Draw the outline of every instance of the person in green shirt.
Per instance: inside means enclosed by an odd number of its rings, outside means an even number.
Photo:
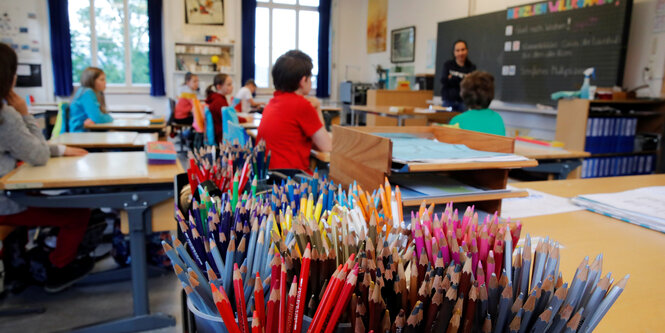
[[[460,94],[462,99],[468,110],[452,118],[450,122],[451,125],[458,124],[461,129],[474,131],[497,135],[505,136],[505,128],[504,123],[500,115],[494,111],[488,108],[494,96],[494,79],[492,75],[483,71],[476,71],[467,75],[462,81],[460,85]]]

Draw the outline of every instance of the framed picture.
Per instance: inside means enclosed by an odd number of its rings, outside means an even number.
[[[391,63],[414,62],[415,58],[415,26],[397,29],[391,31]]]
[[[185,16],[186,24],[215,25],[224,25],[224,5],[223,0],[185,0]]]

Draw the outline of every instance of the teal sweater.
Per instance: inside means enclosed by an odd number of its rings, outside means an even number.
[[[108,114],[102,112],[94,90],[86,87],[79,88],[74,97],[70,106],[69,117],[69,132],[85,132],[84,125],[85,120],[89,118],[96,123],[108,123],[113,121],[113,118]]]
[[[451,125],[458,124],[461,129],[474,131],[497,135],[505,136],[505,128],[503,120],[499,114],[489,109],[484,109],[480,110],[469,110],[454,117],[450,122]]]

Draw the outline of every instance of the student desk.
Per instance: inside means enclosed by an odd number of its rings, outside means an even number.
[[[240,127],[241,126],[246,129],[258,129],[259,126],[261,121],[261,116],[260,114],[238,113],[238,117],[242,117],[248,121],[244,123],[240,123]]]
[[[661,258],[665,250],[665,235],[661,233],[585,210],[558,214],[523,218],[523,237],[528,233],[533,237],[549,237],[561,243],[561,269],[565,281],[570,282],[578,265],[586,255],[592,258],[603,252],[603,274],[611,272],[616,283],[627,274],[631,274],[627,286],[617,301],[600,323],[594,332],[662,332],[665,315],[665,291],[662,287],[662,275],[665,270],[665,261]],[[571,197],[582,194],[616,192],[649,186],[665,186],[665,174],[621,177],[514,183],[509,185],[520,188],[528,188],[563,197]]]
[[[147,142],[153,141],[157,141],[158,137],[157,133],[120,132],[79,132],[75,133],[62,133],[57,137],[50,140],[50,143],[59,144],[87,149],[143,149]]]
[[[566,179],[567,177],[576,178],[580,177],[580,168],[583,158],[591,156],[589,152],[582,151],[566,150],[561,148],[549,147],[515,140],[515,154],[521,155],[529,158],[538,160],[539,166],[522,169],[526,171],[533,172],[548,173],[548,180],[557,179]]]
[[[133,312],[132,316],[81,328],[77,332],[130,332],[161,328],[175,325],[175,321],[172,317],[162,314],[149,314],[145,234],[151,230],[151,208],[174,197],[173,181],[175,176],[184,171],[179,164],[165,165],[148,165],[144,152],[111,152],[109,153],[91,153],[85,156],[51,158],[46,165],[37,167],[25,164],[12,171],[0,179],[0,186],[10,198],[27,206],[40,207],[96,208],[107,207],[124,210],[128,215],[130,239],[130,250],[132,254],[131,270],[133,297]],[[89,280],[100,281],[118,280],[118,270],[92,274]],[[43,189],[66,189],[71,191],[58,195],[35,195],[35,192]]]
[[[153,114],[154,110],[151,107],[143,105],[107,105],[107,112],[112,113],[136,113]]]
[[[420,125],[426,125],[426,115],[412,112],[407,112],[403,111],[397,112],[389,112],[390,106],[359,106],[353,105],[350,107],[351,111],[352,126],[358,126],[358,122],[356,116],[358,112],[383,116],[388,117],[397,118],[397,126],[404,126],[406,119],[414,119],[418,118],[425,119],[425,123]]]
[[[111,130],[120,131],[128,131],[151,132],[159,132],[163,130],[166,126],[166,122],[155,124],[151,124],[149,119],[144,118],[136,119],[128,118],[114,117],[113,122],[88,125],[83,126],[87,129],[93,131],[107,131]]]

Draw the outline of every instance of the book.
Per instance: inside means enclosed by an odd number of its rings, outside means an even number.
[[[601,214],[650,229],[665,233],[665,186],[655,186],[653,187],[645,187],[622,192],[580,195],[572,199],[572,202],[590,211]]]
[[[172,142],[164,141],[150,141],[145,146],[145,150],[149,165],[150,164],[171,164],[175,163],[177,157],[177,153],[175,147]]]

